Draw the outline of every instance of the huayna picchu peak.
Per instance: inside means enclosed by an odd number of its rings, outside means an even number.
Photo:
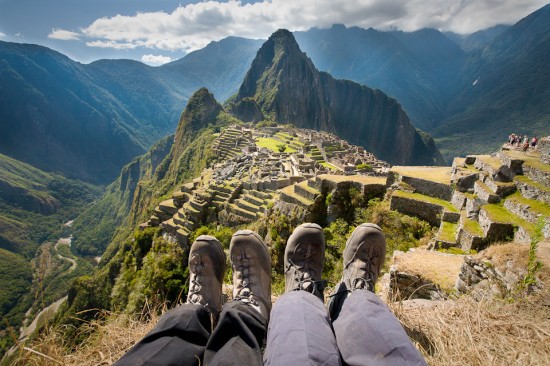
[[[330,74],[318,71],[308,57],[301,50],[291,32],[281,29],[274,33],[260,48],[235,98],[230,102],[236,117],[248,121],[263,118],[285,124],[292,124],[298,127],[331,132],[352,143],[363,147],[377,156],[393,164],[434,165],[443,165],[444,161],[431,138],[427,134],[423,137],[417,132],[398,102],[380,91],[346,80],[336,80]]]

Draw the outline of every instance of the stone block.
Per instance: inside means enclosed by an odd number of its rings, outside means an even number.
[[[401,182],[405,183],[413,187],[417,193],[449,201],[451,200],[453,191],[451,185],[431,181],[429,180],[410,177],[406,176],[401,176]]]
[[[484,238],[471,233],[463,228],[460,228],[458,235],[458,242],[462,250],[467,251],[472,249],[478,251],[482,249],[485,245],[485,241]]]
[[[483,201],[490,203],[496,203],[500,202],[500,197],[497,195],[492,191],[490,189],[486,184],[478,180],[478,181],[475,182],[474,187],[474,192],[478,197],[480,199]]]
[[[477,157],[473,155],[469,155],[465,158],[464,162],[465,164],[470,165],[474,164],[476,161],[476,159]]]
[[[524,164],[523,169],[524,175],[530,179],[536,182],[537,182],[545,187],[550,188],[550,171],[543,170],[533,166],[527,165]]]
[[[509,240],[514,237],[515,227],[512,223],[507,223],[493,222],[490,218],[486,210],[482,207],[480,210],[478,218],[479,223],[483,231],[485,238],[489,241],[505,240]]]
[[[456,209],[460,211],[461,209],[465,207],[466,203],[466,195],[463,193],[459,191],[454,191],[451,201],[451,203]]]
[[[441,221],[452,223],[458,223],[460,219],[460,214],[461,213],[448,211],[444,210],[441,219]]]
[[[512,182],[505,182],[507,183],[500,182],[496,182],[492,180],[489,179],[485,181],[485,183],[492,191],[500,197],[504,197],[510,194],[515,192],[517,189],[516,185]]]
[[[479,179],[479,173],[474,173],[470,171],[465,171],[463,170],[453,175],[451,180],[456,186],[456,190],[463,192],[467,192],[474,187],[474,183]]]
[[[519,175],[523,174],[523,171],[522,167],[524,162],[524,160],[520,159],[515,159],[510,157],[504,153],[499,153],[498,156],[505,165],[515,174],[519,174]]]
[[[439,205],[427,202],[417,200],[405,197],[400,197],[393,194],[390,201],[390,209],[408,215],[417,217],[428,222],[433,226],[439,226],[441,221],[441,217],[443,213],[443,207]]]
[[[534,200],[538,200],[550,204],[550,189],[545,189],[545,188],[532,183],[516,180],[516,184],[523,197],[528,198]]]

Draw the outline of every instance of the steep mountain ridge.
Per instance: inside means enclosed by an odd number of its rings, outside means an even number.
[[[0,45],[0,99],[2,103],[0,110],[0,152],[31,164],[43,170],[63,172],[67,177],[78,178],[97,183],[109,181],[124,162],[145,151],[145,144],[136,139],[136,131],[139,124],[117,105],[118,103],[101,89],[96,87],[90,77],[80,65],[58,53],[39,46],[15,44],[3,42]]]
[[[462,76],[463,87],[456,97],[456,102],[448,107],[448,118],[432,131],[447,158],[452,154],[462,154],[473,147],[477,149],[494,149],[502,143],[510,133],[528,134],[529,136],[550,134],[550,106],[547,102],[550,98],[550,72],[547,66],[550,59],[550,4],[528,16],[496,37],[489,45],[471,54]]]
[[[378,90],[374,90],[350,81],[333,79],[329,74],[318,71],[310,60],[300,49],[292,34],[285,30],[279,30],[272,35],[259,50],[233,102],[237,105],[242,101],[253,99],[267,118],[284,124],[289,123],[299,127],[333,132],[354,144],[360,145],[380,158],[395,164],[422,164],[426,165],[445,164],[433,143],[425,143],[410,123],[407,116],[396,101]]]
[[[143,153],[154,143],[164,136],[173,133],[182,110],[189,97],[201,86],[210,86],[224,98],[235,92],[257,48],[258,41],[232,38],[213,43],[188,55],[184,59],[159,67],[150,67],[140,62],[129,60],[100,60],[84,66],[57,52],[41,46],[0,42],[0,152],[44,170],[58,172],[68,177],[84,180],[96,184],[107,184],[117,176],[122,166]]]
[[[414,32],[384,32],[372,29],[364,29],[355,27],[347,28],[341,25],[336,25],[329,29],[314,29],[304,32],[296,32],[295,36],[302,49],[307,53],[319,70],[326,71],[335,77],[351,80],[383,91],[400,102],[415,126],[428,130],[442,118],[448,98],[452,93],[457,70],[467,54],[437,30],[425,29]]]

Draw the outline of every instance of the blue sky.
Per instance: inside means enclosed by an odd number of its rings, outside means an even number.
[[[250,38],[266,38],[278,28],[286,28],[292,31],[305,30],[313,27],[326,28],[336,23],[384,30],[393,29],[412,31],[426,27],[466,34],[500,24],[512,24],[544,5],[547,0],[322,0],[205,1],[180,0],[0,0],[0,40],[15,42],[40,44],[57,50],[76,60],[86,63],[102,58],[130,58],[156,65],[183,57],[187,53],[228,36],[238,36]]]

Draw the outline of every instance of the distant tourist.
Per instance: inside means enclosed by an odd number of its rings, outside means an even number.
[[[538,138],[536,136],[532,138],[531,143],[531,147],[534,148],[535,148],[538,142]]]

